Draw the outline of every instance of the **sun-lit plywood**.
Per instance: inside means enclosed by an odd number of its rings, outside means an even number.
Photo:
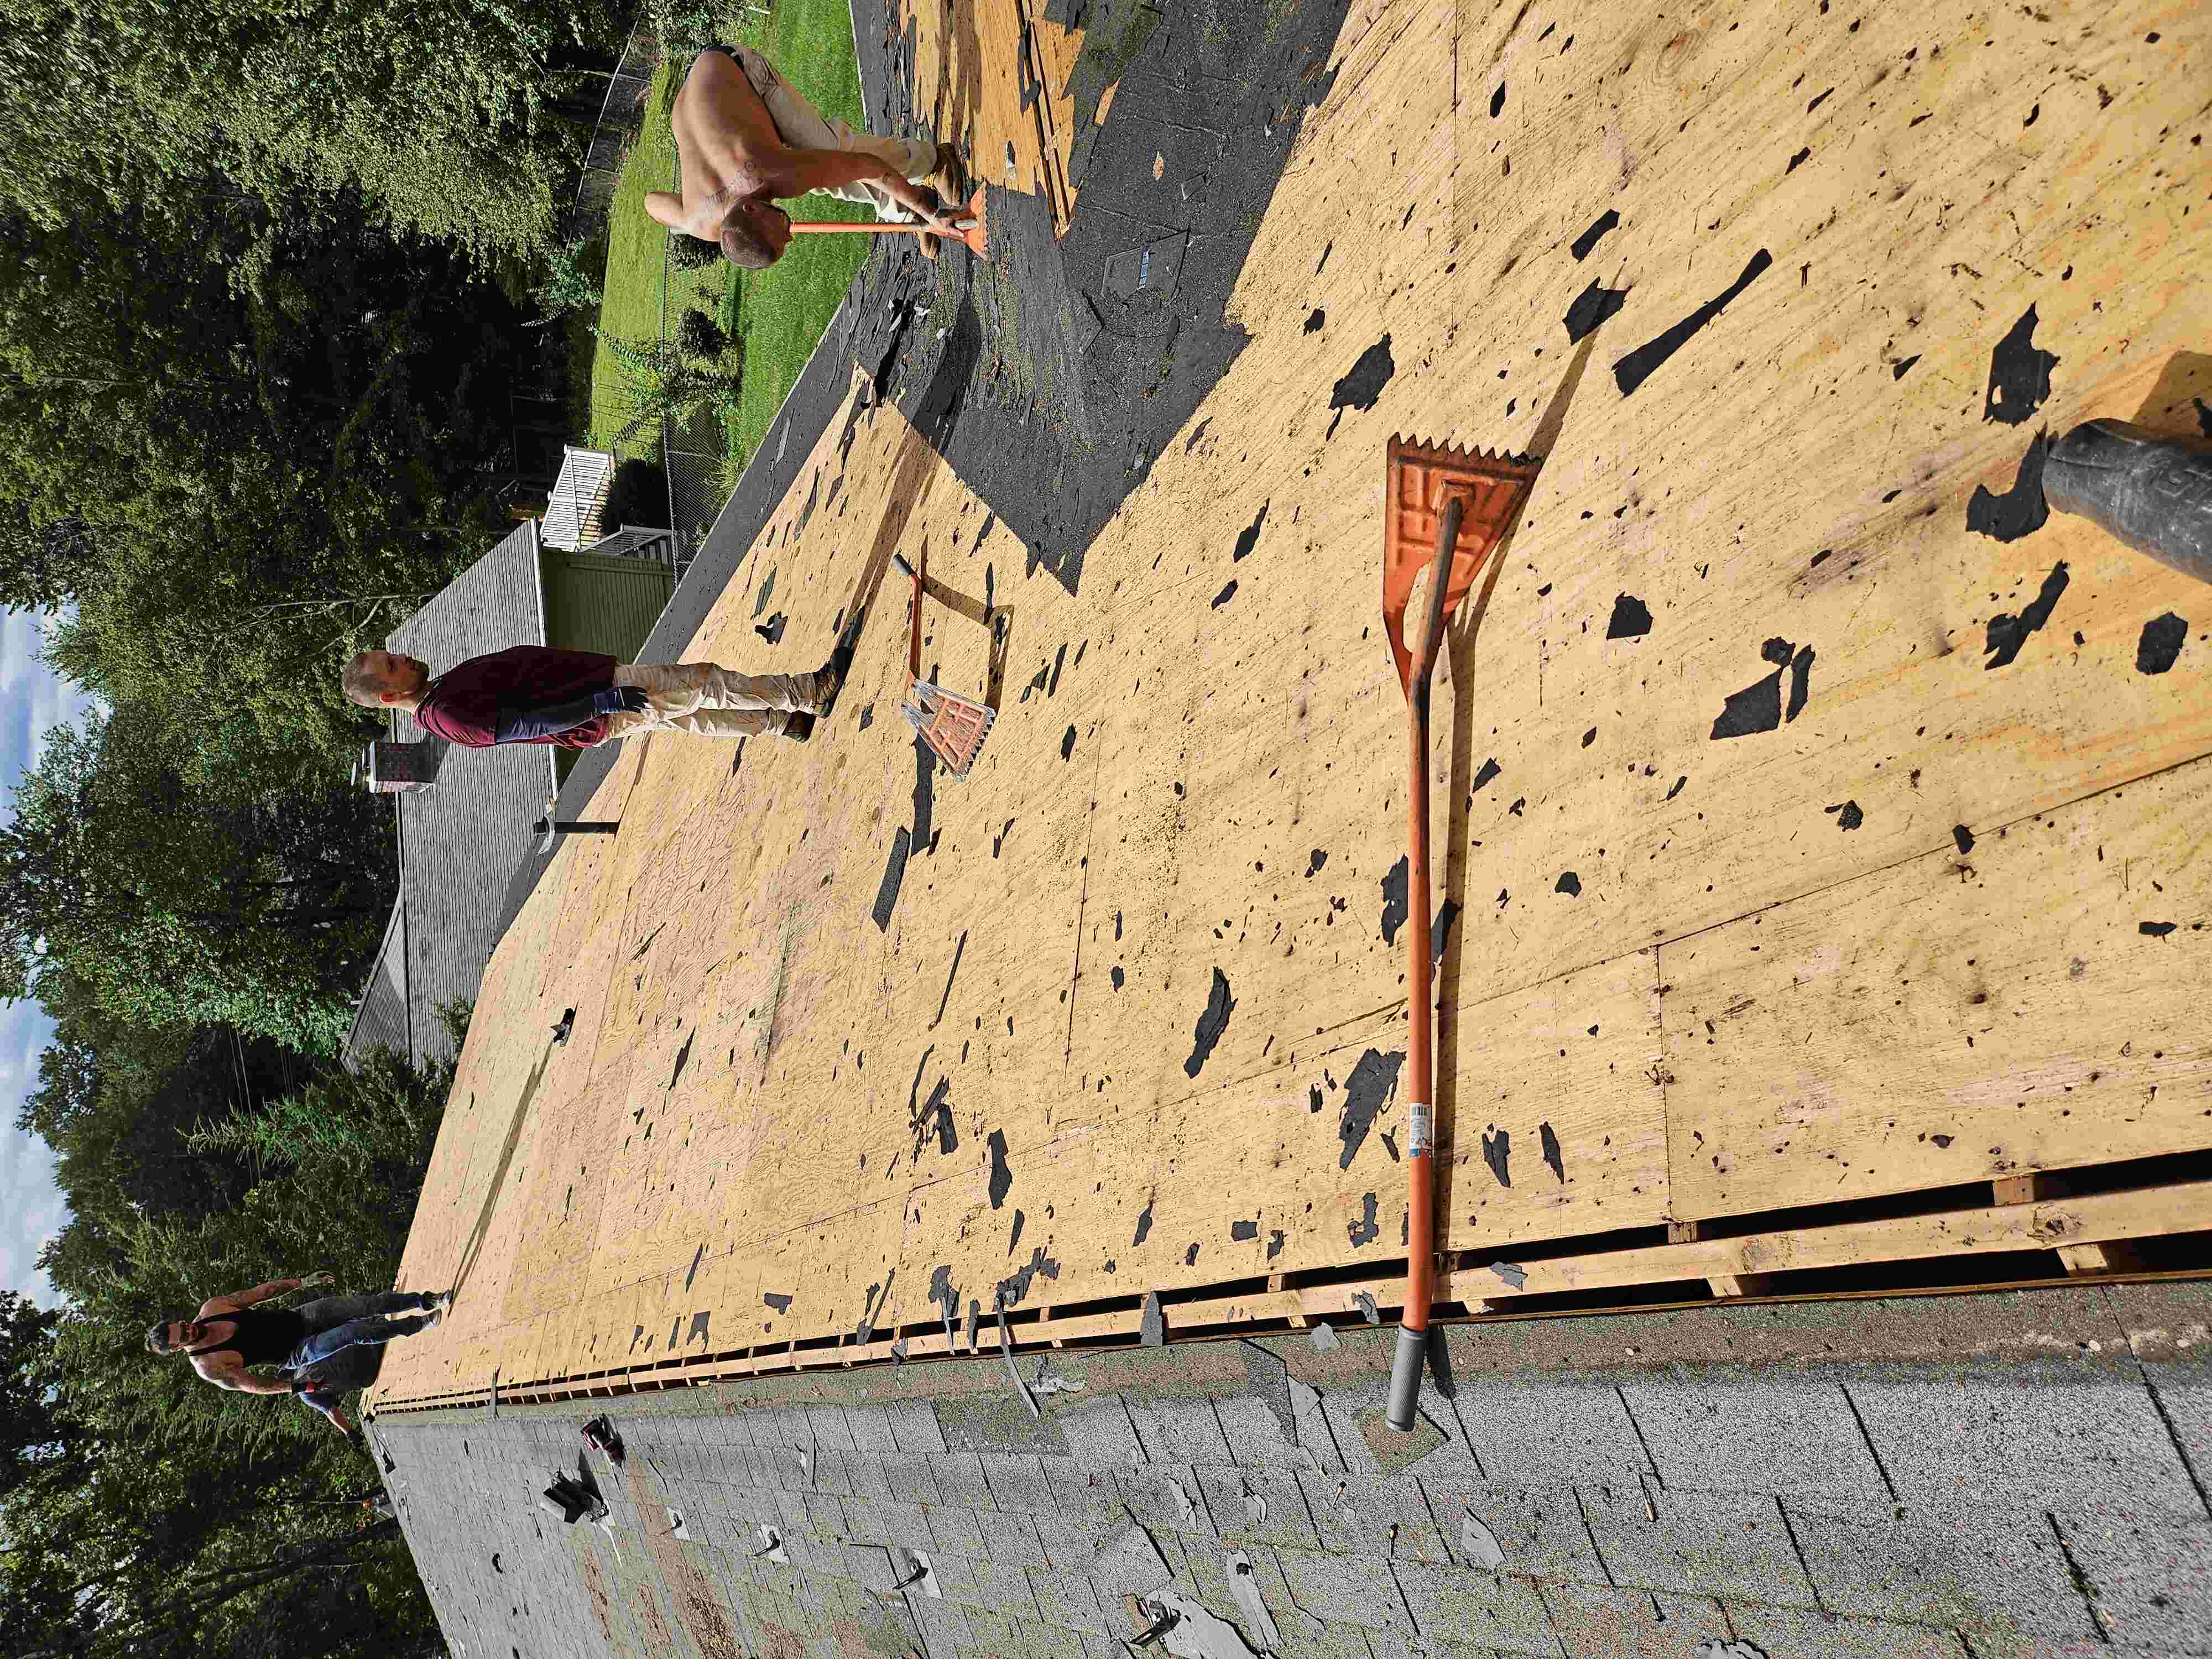
[[[619,836],[565,847],[491,963],[404,1270],[465,1287],[434,1337],[393,1349],[382,1398],[940,1324],[1004,1294],[1024,1310],[1385,1262],[1401,1251],[1404,939],[1386,885],[1405,842],[1402,703],[1378,617],[1382,447],[1391,432],[1547,455],[1526,514],[1439,673],[1437,899],[1455,907],[1439,980],[1443,1243],[1492,1250],[2212,1146],[2191,988],[2202,981],[2204,591],[2057,519],[2009,544],[1969,532],[1977,487],[2007,491],[2029,438],[2094,413],[2192,425],[2209,398],[2201,83],[2203,20],[2172,4],[2046,21],[1960,5],[1856,18],[1780,5],[1665,18],[1634,8],[1357,5],[1244,269],[1232,308],[1251,342],[1089,550],[1079,592],[1028,573],[1025,550],[894,411],[833,422],[690,653],[741,666],[811,667],[862,603],[867,642],[836,719],[806,745],[639,744],[616,765],[592,815],[621,817]],[[906,585],[890,556],[927,545],[925,672],[1001,713],[964,784],[919,772],[897,713]],[[1993,354],[2032,305],[2051,392],[2021,425],[1984,418]],[[960,123],[1014,131],[1021,76],[939,76]],[[921,106],[943,66],[984,39],[916,15]],[[1650,1272],[1765,1272],[1718,1246],[1654,1246]],[[2169,613],[2187,641],[2166,672],[2137,664],[2144,624]],[[1620,365],[1735,291],[1640,382]],[[1563,319],[1594,285],[1619,306],[1571,343]],[[1541,1254],[1555,1286],[1626,1281]],[[913,842],[882,927],[876,908],[899,832]],[[782,641],[754,631],[772,572]]]
[[[1049,21],[1035,0],[896,0],[885,27],[893,40],[910,31],[915,51],[911,75],[915,111],[939,140],[959,144],[975,180],[1042,197],[1064,233],[1073,208],[1067,165],[1075,135],[1076,111],[1068,90],[1085,32]]]

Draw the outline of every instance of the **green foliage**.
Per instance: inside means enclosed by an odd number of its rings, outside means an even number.
[[[665,51],[673,54],[692,55],[706,46],[732,40],[724,8],[712,0],[649,0],[645,10],[650,27]]]
[[[27,1298],[10,1291],[0,1291],[0,1503],[28,1480],[68,1468],[82,1470],[80,1432],[64,1413],[58,1412],[52,1368],[53,1338],[62,1319],[58,1311],[40,1310]]]
[[[12,162],[0,176],[0,198],[50,226],[75,219],[88,191],[112,204],[157,201],[173,180],[216,175],[271,204],[306,191],[324,200],[356,194],[378,221],[405,233],[441,239],[483,257],[542,246],[550,230],[558,167],[589,134],[597,78],[574,68],[575,48],[607,46],[611,14],[573,0],[352,0],[304,15],[276,0],[212,0],[204,4],[147,7],[121,0],[0,0],[0,145]]]
[[[667,262],[672,269],[679,271],[702,270],[714,266],[722,260],[719,244],[676,232],[667,238]]]
[[[74,1218],[42,1261],[71,1305],[45,1316],[0,1300],[0,1467],[7,1547],[0,1550],[0,1616],[12,1653],[122,1656],[152,1651],[349,1656],[434,1652],[434,1626],[402,1543],[387,1529],[357,1529],[344,1498],[374,1483],[368,1464],[317,1418],[287,1403],[208,1389],[180,1362],[145,1353],[140,1333],[156,1317],[268,1279],[329,1268],[344,1291],[391,1285],[451,1078],[449,1065],[422,1075],[381,1054],[353,1073],[325,1063],[271,1096],[253,1093],[272,1078],[267,1053],[239,1048],[238,1090],[165,1088],[164,1064],[197,1077],[194,1039],[155,1052],[64,999],[70,1043],[100,1052],[47,1085],[70,1097],[40,1109],[60,1148]],[[111,1200],[99,1181],[142,1159],[173,1156],[201,1161],[192,1194],[151,1210]],[[119,1121],[157,1116],[172,1153],[118,1141]],[[128,1064],[107,1064],[109,1048],[127,1052]]]
[[[720,414],[733,410],[744,380],[742,368],[705,368],[690,360],[680,345],[667,340],[635,341],[602,334],[601,340],[625,376],[629,418],[616,440],[625,443],[644,432],[658,435],[664,423],[678,422],[702,406],[713,406]]]
[[[491,544],[504,516],[485,493],[511,451],[509,400],[525,319],[451,250],[393,241],[356,210],[309,213],[275,223],[258,204],[211,186],[179,192],[175,214],[105,213],[54,231],[0,211],[12,258],[0,263],[0,600],[75,606],[48,651],[56,669],[117,706],[131,703],[185,729],[211,719],[235,730],[228,750],[342,768],[364,724],[338,693],[332,668],[358,641],[381,635]]]
[[[603,242],[579,237],[556,246],[547,258],[544,277],[532,291],[544,321],[549,322],[574,311],[596,310],[603,301],[602,282],[607,252]]]
[[[554,321],[598,305],[603,249],[550,244],[555,208],[599,107],[617,13],[575,0],[351,0],[311,9],[256,0],[149,8],[117,0],[0,0],[0,604],[56,612],[46,659],[98,700],[100,714],[48,738],[0,825],[0,995],[38,998],[56,1025],[18,1121],[52,1146],[72,1218],[40,1261],[68,1304],[52,1315],[0,1296],[0,1622],[10,1655],[427,1656],[441,1647],[410,1560],[390,1528],[362,1531],[342,1500],[374,1474],[323,1420],[286,1403],[218,1392],[142,1348],[151,1319],[272,1277],[327,1267],[349,1291],[391,1285],[451,1079],[378,1056],[350,1073],[332,1060],[393,893],[389,811],[347,787],[346,763],[374,723],[337,695],[338,662],[386,633],[506,530],[518,387],[558,403],[559,384],[527,384],[532,302]],[[580,318],[562,325],[586,358],[592,344]]]
[[[313,1169],[381,1188],[396,1177],[419,1174],[434,1136],[444,1100],[431,1097],[390,1054],[380,1051],[356,1073],[337,1071],[258,1108],[198,1127],[187,1139],[194,1152],[223,1152],[248,1159],[258,1169]],[[369,1231],[380,1240],[388,1233],[389,1204],[380,1204],[384,1221]]]
[[[729,337],[716,319],[695,307],[685,311],[678,327],[678,344],[683,350],[692,356],[711,360],[718,358],[729,348]]]
[[[177,728],[128,704],[81,732],[58,730],[16,792],[12,818],[0,831],[0,996],[41,994],[49,975],[61,971],[110,1015],[153,1028],[215,1021],[310,1052],[331,1052],[346,1030],[358,972],[374,946],[388,903],[391,854],[382,830],[336,773],[293,773],[281,798],[265,793],[276,765],[266,755],[241,778],[224,764],[226,727]]]

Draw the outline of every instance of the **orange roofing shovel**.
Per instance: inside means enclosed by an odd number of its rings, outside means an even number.
[[[793,221],[789,228],[795,234],[891,234],[934,233],[930,226],[918,223],[809,222]],[[984,187],[979,185],[954,222],[965,225],[958,238],[978,257],[988,257],[988,251],[984,206]]]
[[[1538,469],[1538,459],[1427,447],[1393,436],[1388,447],[1382,615],[1409,713],[1410,760],[1408,881],[1409,1084],[1407,1162],[1409,1174],[1408,1279],[1389,1387],[1385,1421],[1395,1431],[1410,1431],[1418,1421],[1418,1396],[1425,1365],[1435,1273],[1433,1006],[1428,836],[1430,688],[1447,617],[1468,594],[1520,510]],[[1428,576],[1415,647],[1409,651],[1405,635],[1405,617],[1424,573]]]

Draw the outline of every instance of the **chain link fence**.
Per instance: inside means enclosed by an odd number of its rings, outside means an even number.
[[[701,404],[678,418],[664,417],[661,423],[661,453],[667,483],[670,523],[676,539],[678,577],[683,575],[728,497],[728,441],[720,416],[711,404]],[[663,344],[678,340],[685,312],[696,310],[719,323],[732,269],[719,258],[706,266],[685,269],[675,261],[673,237],[664,256],[660,335]],[[726,349],[740,349],[733,339]],[[680,179],[671,186],[681,190]]]
[[[660,56],[659,46],[641,20],[632,31],[609,79],[599,118],[584,158],[575,193],[562,232],[565,238],[592,234],[604,228],[613,203],[616,183],[625,153],[643,123],[647,95]]]

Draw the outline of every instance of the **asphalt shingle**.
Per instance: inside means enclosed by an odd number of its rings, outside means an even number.
[[[1424,1492],[1412,1475],[1383,1478],[1300,1471],[1297,1479],[1323,1547],[1328,1551],[1441,1564],[1451,1558],[1432,1519]]]
[[[1257,1542],[1314,1549],[1322,1546],[1296,1471],[1278,1468],[1219,1468],[1198,1469],[1197,1477],[1215,1528],[1222,1540],[1240,1543]]]
[[[1808,1609],[1740,1606],[1729,1609],[1739,1637],[1767,1654],[1788,1656],[1788,1659],[1966,1659],[1966,1651],[1956,1633],[1923,1626],[1855,1618]]]
[[[1151,1464],[1126,1471],[1116,1476],[1123,1502],[1138,1522],[1154,1530],[1205,1532],[1212,1530],[1204,1494],[1192,1467],[1186,1465]]]
[[[1274,1553],[1296,1604],[1324,1622],[1352,1624],[1370,1632],[1408,1632],[1411,1625],[1403,1594],[1386,1562],[1372,1557],[1334,1555],[1313,1552],[1279,1550]]]
[[[1719,1604],[1706,1598],[1656,1594],[1644,1589],[1612,1589],[1597,1584],[1545,1584],[1541,1591],[1560,1643],[1571,1659],[1702,1659],[1707,1642],[1729,1643],[1734,1635]]]
[[[1212,1401],[1209,1398],[1164,1396],[1149,1401],[1130,1401],[1126,1402],[1150,1462],[1204,1466],[1229,1465],[1234,1458]]]
[[[1239,1465],[1292,1468],[1314,1466],[1313,1455],[1290,1438],[1280,1419],[1265,1401],[1255,1395],[1234,1395],[1214,1401],[1215,1413],[1234,1461]]]
[[[2141,1378],[2106,1373],[2033,1375],[2015,1370],[1996,1380],[1972,1370],[1938,1381],[1884,1379],[1854,1384],[1851,1395],[1903,1502],[1968,1500],[2067,1511],[2094,1510],[2119,1503],[2132,1510],[2202,1520],[2206,1509]]]
[[[1626,1382],[1621,1391],[1642,1440],[1668,1487],[1886,1500],[1891,1496],[1840,1385],[1819,1385],[1795,1376],[1768,1377],[1724,1373],[1701,1376],[1665,1376]]]
[[[2067,1546],[2094,1596],[2097,1613],[2115,1643],[2191,1654],[2212,1654],[2212,1522],[2145,1518],[2126,1519],[2074,1516],[2059,1522]]]
[[[1613,1481],[1631,1483],[1652,1467],[1614,1385],[1571,1377],[1531,1376],[1508,1379],[1484,1378],[1461,1382],[1454,1404],[1468,1443],[1489,1480],[1535,1487]]]
[[[1775,1498],[1760,1495],[1661,1492],[1647,1494],[1641,1487],[1583,1488],[1582,1501],[1601,1559],[1618,1584],[1675,1592],[1714,1594],[1788,1605],[1814,1605],[1813,1592]]]
[[[1051,1513],[1056,1506],[1039,1458],[1034,1455],[984,1453],[978,1459],[993,1507],[1000,1511],[1024,1514]]]
[[[1088,1574],[1103,1606],[1115,1605],[1125,1594],[1142,1595],[1167,1584],[1174,1577],[1175,1565],[1166,1559],[1155,1538],[1143,1526],[1129,1525],[1107,1539],[1090,1565]]]
[[[1033,1566],[1029,1571],[1032,1591],[1047,1623],[1109,1635],[1112,1631],[1089,1577],[1083,1572]]]
[[[1045,1567],[1049,1565],[1034,1519],[1027,1514],[1001,1512],[991,1516],[983,1532],[992,1560],[1024,1566]]]
[[[925,1401],[889,1402],[883,1408],[897,1449],[903,1452],[919,1454],[943,1453],[948,1449],[932,1403]]]
[[[1887,1506],[1815,1505],[1804,1499],[1786,1504],[1792,1532],[1824,1607],[1835,1611],[1961,1627],[1973,1632],[2059,1637],[2094,1635],[2094,1628],[2048,1517],[2033,1510],[1969,1504]]]
[[[1056,1419],[1073,1459],[1089,1468],[1102,1469],[1126,1468],[1145,1462],[1145,1449],[1121,1395],[1107,1395],[1062,1410]]]
[[[1111,1470],[1089,1468],[1072,1458],[1056,1457],[1042,1459],[1042,1468],[1057,1511],[1061,1517],[1076,1522],[1118,1521],[1126,1516],[1119,1486]]]
[[[1515,1653],[1554,1656],[1560,1651],[1544,1601],[1534,1584],[1524,1580],[1451,1566],[1401,1561],[1392,1566],[1419,1632],[1424,1636],[1467,1643]]]
[[[1498,1571],[1545,1579],[1602,1584],[1607,1581],[1574,1491],[1561,1487],[1531,1490],[1424,1476],[1419,1481],[1428,1498],[1431,1513],[1456,1565],[1480,1566],[1480,1534],[1470,1543],[1467,1518],[1470,1514],[1481,1524],[1504,1558]]]
[[[526,825],[541,815],[554,780],[551,749],[538,745],[507,745],[465,754],[444,753],[434,789],[398,797],[404,920],[393,942],[404,954],[398,963],[383,964],[388,986],[404,992],[407,1032],[417,1062],[451,1055],[452,1047],[435,1011],[448,1002],[473,1000],[507,919],[507,886],[525,861]],[[389,648],[424,659],[435,675],[466,659],[521,644],[541,644],[535,526],[526,524],[509,535],[392,632]],[[409,714],[393,716],[394,732],[403,742],[425,741],[428,736]],[[368,1046],[380,1033],[365,1029],[358,1040]],[[487,834],[487,826],[503,826],[507,834]]]
[[[989,1552],[978,1512],[961,1505],[929,1506],[926,1511],[930,1529],[937,1548],[960,1556],[978,1559],[988,1557]]]

